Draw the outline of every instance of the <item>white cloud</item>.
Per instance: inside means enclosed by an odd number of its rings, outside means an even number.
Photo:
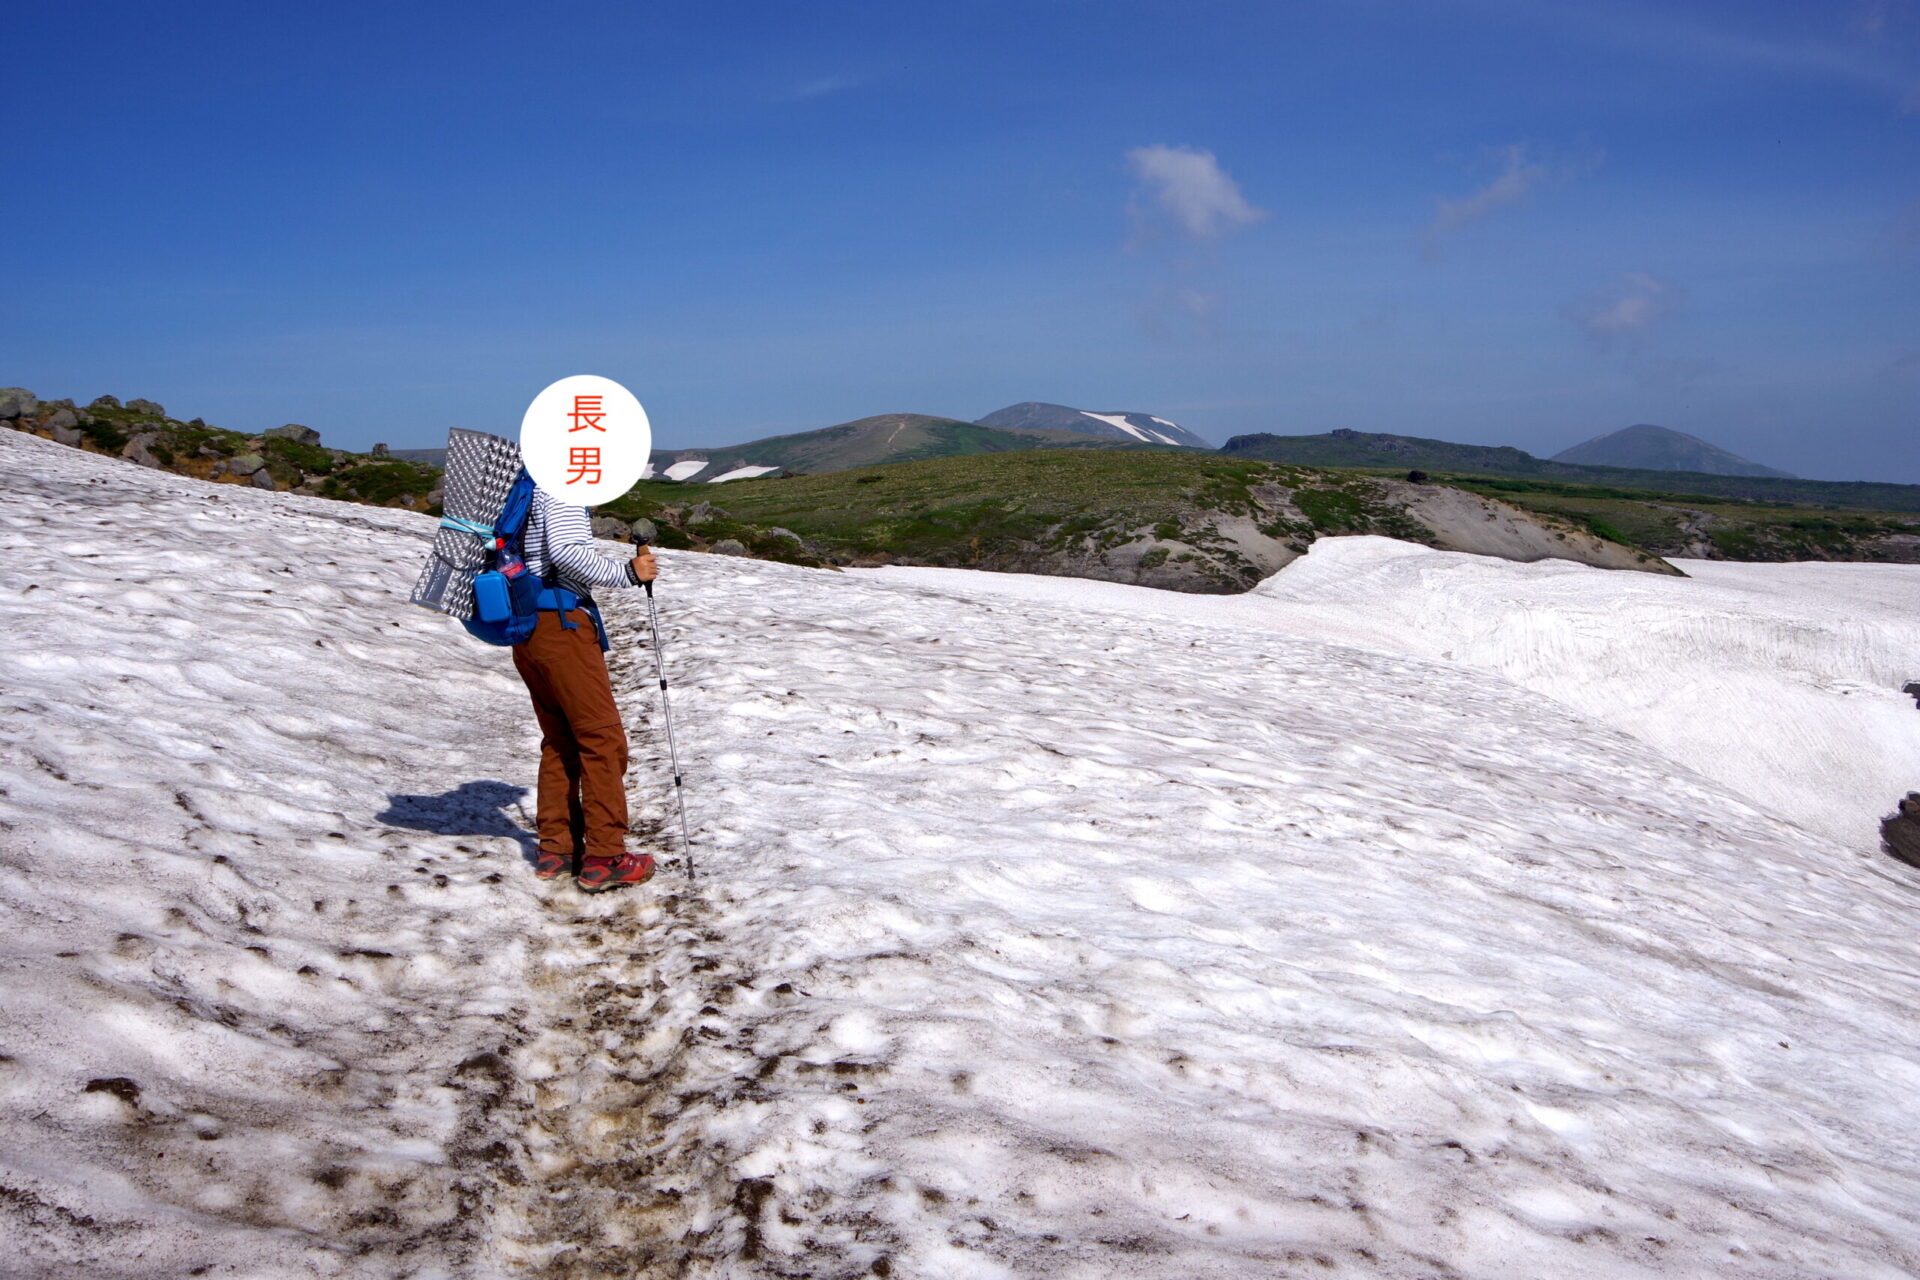
[[[1565,311],[1565,316],[1604,349],[1618,344],[1635,345],[1643,335],[1661,320],[1680,308],[1686,300],[1686,293],[1680,286],[1647,272],[1632,271],[1572,304]]]
[[[1552,179],[1556,173],[1545,164],[1528,159],[1525,146],[1515,144],[1502,148],[1503,170],[1489,183],[1461,199],[1436,201],[1436,215],[1426,231],[1429,241],[1457,231],[1485,217],[1498,208],[1519,201],[1531,191]]]
[[[1237,183],[1221,169],[1214,153],[1186,147],[1154,145],[1132,149],[1126,156],[1133,171],[1163,209],[1189,236],[1201,240],[1213,239],[1235,228],[1268,216],[1245,199]]]

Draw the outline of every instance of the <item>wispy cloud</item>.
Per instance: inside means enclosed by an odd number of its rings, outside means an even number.
[[[1883,365],[1879,372],[1883,378],[1902,379],[1920,378],[1920,349],[1902,352]]]
[[[1844,20],[1836,20],[1830,38],[1769,35],[1758,21],[1743,14],[1765,15],[1765,6],[1727,6],[1725,20],[1714,20],[1669,5],[1612,0],[1575,4],[1543,5],[1530,0],[1464,0],[1476,9],[1657,57],[1690,61],[1721,70],[1804,77],[1848,85],[1892,101],[1901,112],[1920,112],[1920,81],[1885,37],[1896,16],[1893,5],[1882,0],[1865,0]]]
[[[1219,293],[1206,291],[1191,285],[1173,285],[1160,290],[1142,304],[1139,311],[1142,326],[1149,335],[1158,338],[1172,338],[1187,332],[1211,340],[1221,335],[1216,313],[1223,299]]]
[[[1502,164],[1501,172],[1483,186],[1462,198],[1436,200],[1436,214],[1424,233],[1428,253],[1436,251],[1440,239],[1481,220],[1499,208],[1519,201],[1537,188],[1565,175],[1566,171],[1529,158],[1525,145],[1515,144],[1500,149]]]
[[[1888,28],[1891,9],[1890,0],[1865,0],[1856,6],[1848,23],[1848,31],[1873,40],[1884,39]]]
[[[1247,201],[1236,181],[1225,172],[1212,152],[1192,148],[1151,144],[1128,151],[1127,158],[1134,175],[1165,214],[1186,234],[1196,240],[1213,240],[1234,229],[1262,219],[1268,214]]]
[[[1920,248],[1920,200],[1909,202],[1896,211],[1891,223],[1890,236],[1895,247],[1902,249]]]
[[[1645,271],[1632,271],[1569,305],[1562,313],[1603,350],[1617,346],[1636,347],[1651,328],[1686,304],[1686,292],[1680,286]]]
[[[779,100],[790,103],[802,102],[828,97],[860,87],[866,82],[865,77],[849,76],[825,76],[802,82],[790,88]]]

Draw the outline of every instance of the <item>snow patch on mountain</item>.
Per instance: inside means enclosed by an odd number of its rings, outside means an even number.
[[[1121,430],[1143,442],[1152,442],[1146,432],[1134,426],[1125,416],[1116,414],[1103,414],[1086,411],[1081,411],[1083,416],[1104,422]]]
[[[718,483],[740,479],[752,478],[780,470],[780,466],[774,465],[759,466],[755,465],[745,465],[730,470],[723,474],[710,478],[707,483]]]

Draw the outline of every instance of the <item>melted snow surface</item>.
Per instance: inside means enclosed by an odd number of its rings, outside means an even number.
[[[483,1067],[528,1005],[528,933],[540,914],[515,837],[527,746],[518,682],[499,651],[450,643],[446,621],[404,604],[433,523],[423,517],[165,476],[9,432],[0,435],[0,629],[0,964],[0,1227],[14,1275],[238,1276],[397,1275],[409,1254],[457,1264],[479,1248],[471,1213],[499,1087]]]
[[[1608,723],[1759,806],[1868,853],[1879,847],[1878,821],[1900,795],[1920,783],[1920,717],[1900,687],[1920,675],[1920,566],[1858,564],[1743,564],[1678,560],[1690,579],[1601,570],[1558,560],[1521,564],[1373,537],[1326,539],[1245,596],[1200,598],[1089,580],[929,569],[887,568],[886,578],[980,597],[1011,596],[1096,612],[1149,615],[1328,641],[1489,670]]]
[[[511,791],[531,774],[533,735],[504,655],[401,603],[430,520],[178,479],[2,435],[0,825],[0,1218],[21,1273],[304,1275],[1115,1277],[1902,1277],[1918,1271],[1920,972],[1913,874],[1788,823],[1617,728],[1469,660],[1387,652],[1380,638],[1416,626],[1298,578],[1293,599],[1200,600],[1087,584],[909,571],[851,575],[668,551],[658,598],[702,876],[597,899],[528,880]],[[655,845],[665,800],[642,596],[610,599],[615,678],[635,736],[636,839]],[[1717,623],[1738,656],[1758,625],[1753,606]],[[1582,571],[1588,592],[1637,576]],[[1414,574],[1399,588],[1465,589]]]

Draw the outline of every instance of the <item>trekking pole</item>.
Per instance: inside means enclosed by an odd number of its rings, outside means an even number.
[[[658,682],[662,700],[663,719],[666,729],[675,795],[683,838],[683,849],[689,879],[697,878],[686,814],[681,770],[679,766],[662,651],[652,581],[641,584],[645,587]],[[636,532],[631,539],[637,551],[646,548],[650,539]]]

